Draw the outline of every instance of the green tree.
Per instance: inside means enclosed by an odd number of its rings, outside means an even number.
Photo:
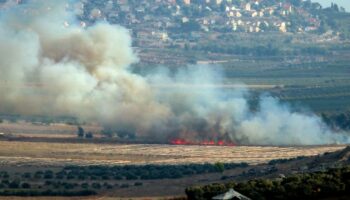
[[[83,138],[85,134],[85,133],[84,129],[80,126],[76,129],[78,129],[77,132],[77,134],[79,138]]]
[[[90,188],[89,187],[89,184],[87,183],[82,183],[81,186],[81,188],[86,189]]]
[[[199,31],[201,27],[199,23],[193,20],[188,20],[190,21],[181,24],[181,27],[182,31],[186,32]]]
[[[30,189],[31,187],[32,186],[28,183],[22,183],[21,186],[23,189]]]
[[[19,180],[15,180],[9,183],[9,188],[14,189],[15,189],[19,188],[20,184],[20,181]]]
[[[94,138],[93,137],[93,133],[92,132],[88,132],[85,136],[85,138],[90,139]]]
[[[222,173],[223,171],[224,173],[225,168],[224,164],[219,162],[217,163],[215,163],[215,167],[217,170],[218,171]]]

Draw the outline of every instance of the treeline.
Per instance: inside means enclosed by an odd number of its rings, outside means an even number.
[[[41,180],[45,183],[44,186],[54,186],[54,188],[58,188],[62,187],[68,189],[75,189],[79,185],[70,185],[69,182],[76,181],[97,181],[95,182],[110,180],[142,180],[165,179],[175,179],[197,174],[213,173],[238,168],[244,168],[249,165],[245,163],[222,163],[208,164],[171,165],[142,165],[138,166],[134,165],[118,166],[68,166],[59,171],[46,170],[44,171],[39,170],[35,172],[24,172],[15,176],[12,175],[5,171],[0,172],[0,189],[17,189],[24,188],[29,189],[32,187],[29,183],[33,180]]]
[[[72,197],[73,196],[86,196],[95,195],[97,194],[95,191],[91,190],[71,191],[65,191],[67,190],[60,191],[46,190],[42,191],[38,190],[32,190],[14,189],[10,189],[6,190],[0,190],[0,196],[68,196]]]
[[[247,182],[237,183],[232,182],[225,184],[215,184],[204,186],[191,187],[186,189],[186,193],[189,200],[199,200],[210,199],[214,196],[224,193],[232,188],[244,195],[255,200],[280,200],[284,199],[288,200],[297,199],[315,199],[339,197],[343,196],[346,197],[350,197],[350,167],[338,169],[331,169],[326,172],[319,172],[304,174],[300,174],[281,179],[269,180],[265,179],[251,180]]]
[[[296,47],[291,49],[287,49],[279,47],[272,45],[247,46],[237,45],[233,45],[211,44],[206,44],[208,45],[193,46],[192,49],[194,50],[205,51],[215,53],[219,53],[239,55],[263,56],[270,56],[293,55],[326,55],[330,52],[327,48],[315,46],[305,47]]]
[[[350,112],[343,112],[345,113],[336,114],[332,114],[334,115],[324,113],[322,114],[322,118],[325,123],[329,126],[334,129],[349,130],[350,130]]]
[[[229,163],[225,164],[221,163],[217,163],[215,164],[201,164],[179,165],[154,165],[132,166],[115,166],[111,167],[105,166],[72,166],[66,167],[60,172],[56,173],[56,178],[60,178],[77,179],[83,180],[87,179],[96,180],[100,179],[105,180],[113,179],[118,180],[140,180],[163,179],[175,179],[197,174],[213,173],[236,168],[241,167],[246,167],[249,165],[245,163],[236,164],[234,163]]]
[[[272,165],[281,164],[289,162],[299,160],[301,160],[308,157],[304,156],[299,156],[295,158],[293,158],[277,159],[269,161],[268,164],[268,165]]]
[[[317,13],[318,14],[321,21],[320,31],[326,32],[325,31],[333,30],[334,33],[337,32],[339,33],[340,39],[349,39],[350,37],[350,14],[347,12],[345,12],[344,8],[340,8],[335,4],[331,4],[333,5],[329,8],[323,9],[322,11]]]
[[[239,167],[246,167],[249,165],[245,163],[234,164],[236,163],[218,163],[214,164],[200,164],[178,165],[147,165],[137,166],[133,165],[119,166],[67,166],[59,170],[40,170],[33,172],[25,172],[13,174],[6,171],[0,171],[0,196],[81,196],[94,195],[102,190],[110,190],[117,188],[139,187],[143,185],[142,180],[173,179],[185,177],[198,174],[221,172]],[[126,184],[124,180],[130,180]]]
[[[92,181],[72,180],[63,181],[57,180],[45,180],[39,183],[35,182],[31,184],[31,181],[26,182],[22,182],[18,179],[13,181],[5,180],[1,181],[0,186],[0,195],[9,196],[9,195],[26,196],[64,196],[65,193],[68,196],[74,196],[75,193],[77,196],[88,195],[92,195],[98,192],[95,191],[118,188],[127,188],[131,186],[141,186],[144,184],[141,182],[136,182],[132,184],[126,183],[121,184],[115,183],[114,184],[108,181],[103,182],[99,181]],[[32,181],[37,181],[37,179],[33,179]]]
[[[195,50],[202,50],[211,52],[216,53],[235,54],[240,55],[247,55],[266,56],[274,56],[279,55],[281,50],[278,48],[270,46],[259,46],[255,47],[241,46],[232,46],[226,45],[228,46],[217,44],[207,44],[209,45],[204,45],[200,47],[194,47]]]

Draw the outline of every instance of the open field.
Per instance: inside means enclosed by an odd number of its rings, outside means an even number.
[[[76,139],[76,126],[60,124],[43,125],[20,122],[21,123],[0,123],[0,132],[4,132],[8,131],[14,137],[4,138],[0,142],[0,156],[2,165],[46,165],[59,166],[72,164],[81,165],[109,165],[132,164],[177,164],[200,163],[214,163],[218,162],[231,163],[238,163],[245,162],[251,164],[265,163],[273,159],[281,159],[302,156],[311,156],[321,154],[325,152],[332,152],[343,148],[344,146],[324,146],[290,147],[258,146],[184,146],[153,144],[117,144],[117,140],[113,139],[109,142],[107,138],[104,139],[104,143],[100,143],[98,139],[94,140],[83,140],[81,141]],[[101,129],[97,126],[93,126],[84,126],[85,130],[97,132]]]
[[[281,160],[266,164],[261,164],[242,167],[237,167],[233,169],[228,169],[222,172],[210,172],[187,175],[177,178],[146,179],[141,177],[127,178],[125,179],[115,178],[112,174],[106,178],[103,176],[95,176],[94,174],[104,173],[108,174],[113,173],[119,174],[124,172],[114,166],[103,166],[107,164],[100,160],[97,166],[81,166],[85,161],[78,165],[71,161],[69,165],[63,166],[52,166],[53,163],[48,164],[44,162],[40,163],[27,163],[24,166],[19,164],[21,162],[7,164],[2,163],[0,166],[0,172],[8,172],[10,180],[20,179],[21,181],[30,183],[33,189],[39,189],[42,187],[46,189],[61,189],[54,184],[71,184],[76,185],[73,190],[78,190],[83,187],[83,184],[88,184],[90,189],[98,191],[97,196],[85,197],[67,197],[33,198],[17,197],[13,198],[5,197],[0,199],[32,200],[33,199],[71,200],[80,199],[122,199],[127,197],[129,199],[166,199],[166,197],[183,196],[185,188],[195,185],[203,185],[212,183],[232,181],[243,181],[262,177],[271,178],[275,178],[282,174],[291,174],[303,172],[306,170],[320,170],[318,165],[327,166],[336,166],[338,161],[343,161],[349,154],[336,152],[334,154],[328,153],[323,156],[309,157],[304,157],[287,161]],[[257,156],[282,153],[288,156],[289,152],[297,152],[299,149],[299,155],[308,155],[312,152],[334,151],[336,149],[343,149],[340,146],[336,147],[317,147],[295,148],[261,147],[216,147],[217,151],[216,156],[218,156],[220,152],[236,154],[240,150],[244,156],[246,152],[260,152]],[[121,151],[123,152],[123,148],[112,148],[112,146],[119,146],[123,147],[127,146],[137,153],[141,150],[135,147],[143,147],[143,151],[150,150],[144,145],[110,145],[105,153],[107,157],[112,156],[111,150],[116,152]],[[180,149],[185,152],[191,149],[201,149],[203,158],[208,155],[212,156],[212,148],[205,147],[177,146]],[[35,154],[37,149],[43,148],[42,144],[36,142],[36,150],[33,146],[23,143],[12,142],[18,146],[23,146],[26,151],[30,151],[26,154]],[[68,146],[57,146],[57,144],[52,144],[50,148],[46,147],[43,151],[54,148],[61,148],[61,152],[77,151],[76,145]],[[159,151],[164,150],[157,145],[148,145],[155,148],[151,152],[154,155],[160,155]],[[105,186],[98,188],[92,186],[97,183],[103,185],[107,184],[110,188],[106,190]],[[1,150],[10,147],[5,142],[0,142]],[[138,166],[123,166],[128,168],[130,172]],[[133,153],[129,152],[127,157],[134,157]],[[48,172],[52,173],[53,177],[46,177]],[[167,170],[174,170],[166,166],[161,166]],[[24,153],[13,149],[9,149],[18,153]],[[28,173],[32,174],[29,177],[23,175]],[[63,171],[64,173],[63,177],[58,178]],[[172,157],[174,153],[170,153],[168,157]],[[39,171],[42,175],[37,177]],[[84,152],[84,147],[79,149]],[[55,160],[54,156],[52,155],[51,159]],[[173,148],[167,146],[168,150]],[[29,147],[34,150],[25,149]],[[232,149],[229,151],[225,150],[228,148]],[[141,183],[141,185],[136,185],[136,183]],[[204,152],[209,150],[208,154]],[[69,157],[69,153],[65,156]]]
[[[67,191],[77,191],[83,189],[83,184],[88,184],[90,189],[97,192],[97,196],[81,197],[0,197],[5,200],[31,200],[35,199],[62,200],[68,200],[85,199],[89,200],[106,199],[163,199],[167,197],[184,196],[184,189],[194,185],[202,185],[230,180],[241,181],[262,177],[276,177],[280,174],[287,174],[301,172],[307,166],[316,162],[306,157],[283,164],[271,165],[269,161],[279,159],[293,158],[301,156],[313,156],[343,149],[345,145],[321,146],[300,146],[288,147],[266,146],[184,146],[153,144],[122,144],[113,139],[109,142],[99,143],[99,138],[88,140],[80,140],[76,138],[76,125],[54,124],[48,125],[37,123],[28,123],[19,121],[15,123],[4,121],[0,126],[0,131],[12,136],[0,138],[0,172],[8,172],[10,181],[19,180],[23,183],[29,183],[34,190],[50,189],[57,191],[56,185],[60,185],[60,189],[74,185],[73,189]],[[122,171],[116,172],[113,167],[120,166],[133,167],[138,166],[142,167],[149,163],[166,168],[165,164],[180,166],[193,163],[219,163],[238,163],[245,162],[251,164],[251,166],[228,169],[223,172],[211,172],[184,174],[178,178],[147,179],[140,176],[131,178],[120,178],[114,174],[122,174]],[[110,169],[101,171],[108,174],[114,173],[106,178],[89,173],[99,173],[90,169],[91,165],[102,167],[110,167]],[[87,125],[83,127],[87,131],[99,132],[101,128],[96,125]],[[53,171],[53,178],[45,178],[44,174],[40,175],[40,179],[35,177],[38,172],[44,173],[48,171]],[[74,172],[69,170],[69,166],[78,167]],[[63,178],[59,175],[62,170],[66,172]],[[22,177],[27,173],[32,175],[28,178]],[[102,188],[95,188],[93,184],[99,184]],[[72,172],[74,178],[68,178]],[[113,188],[107,190],[107,186]],[[164,172],[172,169],[167,168]]]
[[[77,136],[73,134],[77,131],[77,126],[73,125],[69,125],[61,123],[44,124],[42,123],[28,123],[23,121],[19,121],[15,123],[0,123],[0,132],[7,133],[16,134],[20,134],[45,135],[45,137],[66,137]],[[94,132],[98,132],[101,131],[101,126],[85,125],[83,129]]]
[[[224,66],[225,70],[225,83],[244,83],[248,85],[271,85],[284,86],[270,89],[266,88],[264,91],[279,99],[292,105],[298,108],[305,108],[317,113],[328,112],[344,112],[350,110],[350,81],[349,60],[348,56],[340,55],[336,55],[324,61],[315,61],[307,62],[308,58],[281,58],[274,60],[270,58],[266,58],[247,60],[231,63]],[[253,93],[261,94],[259,92],[253,91]],[[323,58],[319,60],[325,60]]]
[[[217,162],[232,163],[238,163],[245,162],[251,164],[265,163],[273,159],[281,159],[302,156],[309,156],[321,154],[325,152],[332,152],[342,148],[345,146],[326,146],[304,147],[269,147],[247,146],[224,147],[218,146],[184,146],[164,145],[142,144],[124,145],[126,144],[106,144],[102,145],[98,144],[79,144],[57,143],[0,141],[0,151],[1,165],[48,165],[57,166],[73,164],[78,165],[107,165],[130,164],[177,164],[200,163],[213,163]]]

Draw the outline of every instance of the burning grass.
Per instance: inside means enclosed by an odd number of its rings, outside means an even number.
[[[235,146],[235,144],[231,142],[229,142],[222,140],[215,141],[215,140],[196,141],[191,141],[184,139],[174,139],[170,141],[170,144],[175,145],[189,145],[206,146]]]
[[[76,126],[54,124],[49,126],[39,125],[35,125],[27,123],[4,123],[0,125],[0,131],[11,130],[12,135],[16,138],[29,138],[27,142],[9,141],[0,141],[0,164],[5,165],[65,165],[69,164],[84,165],[113,165],[136,164],[177,164],[200,163],[214,163],[218,162],[227,163],[236,163],[245,162],[251,164],[266,163],[274,159],[284,159],[302,156],[310,156],[341,149],[345,146],[309,146],[305,147],[299,146],[282,147],[258,146],[239,146],[224,140],[193,141],[180,138],[170,140],[168,144],[113,144],[114,139],[106,143],[98,143],[99,138],[87,141],[80,141],[76,139]],[[84,126],[85,130],[96,132],[101,128],[96,126]],[[42,138],[42,140],[37,140],[34,138]]]

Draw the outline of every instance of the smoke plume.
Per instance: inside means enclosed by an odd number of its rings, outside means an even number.
[[[13,5],[1,12],[0,21],[0,113],[31,115],[73,116],[83,121],[98,122],[104,126],[136,133],[139,136],[151,138],[160,141],[166,141],[173,138],[188,138],[192,140],[223,140],[247,144],[272,144],[276,145],[344,143],[349,142],[349,138],[340,133],[332,133],[316,115],[292,112],[287,106],[280,104],[278,100],[271,97],[262,97],[257,111],[250,111],[246,97],[248,92],[242,89],[225,92],[214,86],[220,85],[221,74],[203,66],[193,66],[173,74],[165,70],[155,70],[147,76],[132,73],[129,66],[138,60],[131,47],[131,39],[127,30],[122,27],[101,22],[87,28],[80,27],[64,1],[46,0],[34,0],[22,5]]]

